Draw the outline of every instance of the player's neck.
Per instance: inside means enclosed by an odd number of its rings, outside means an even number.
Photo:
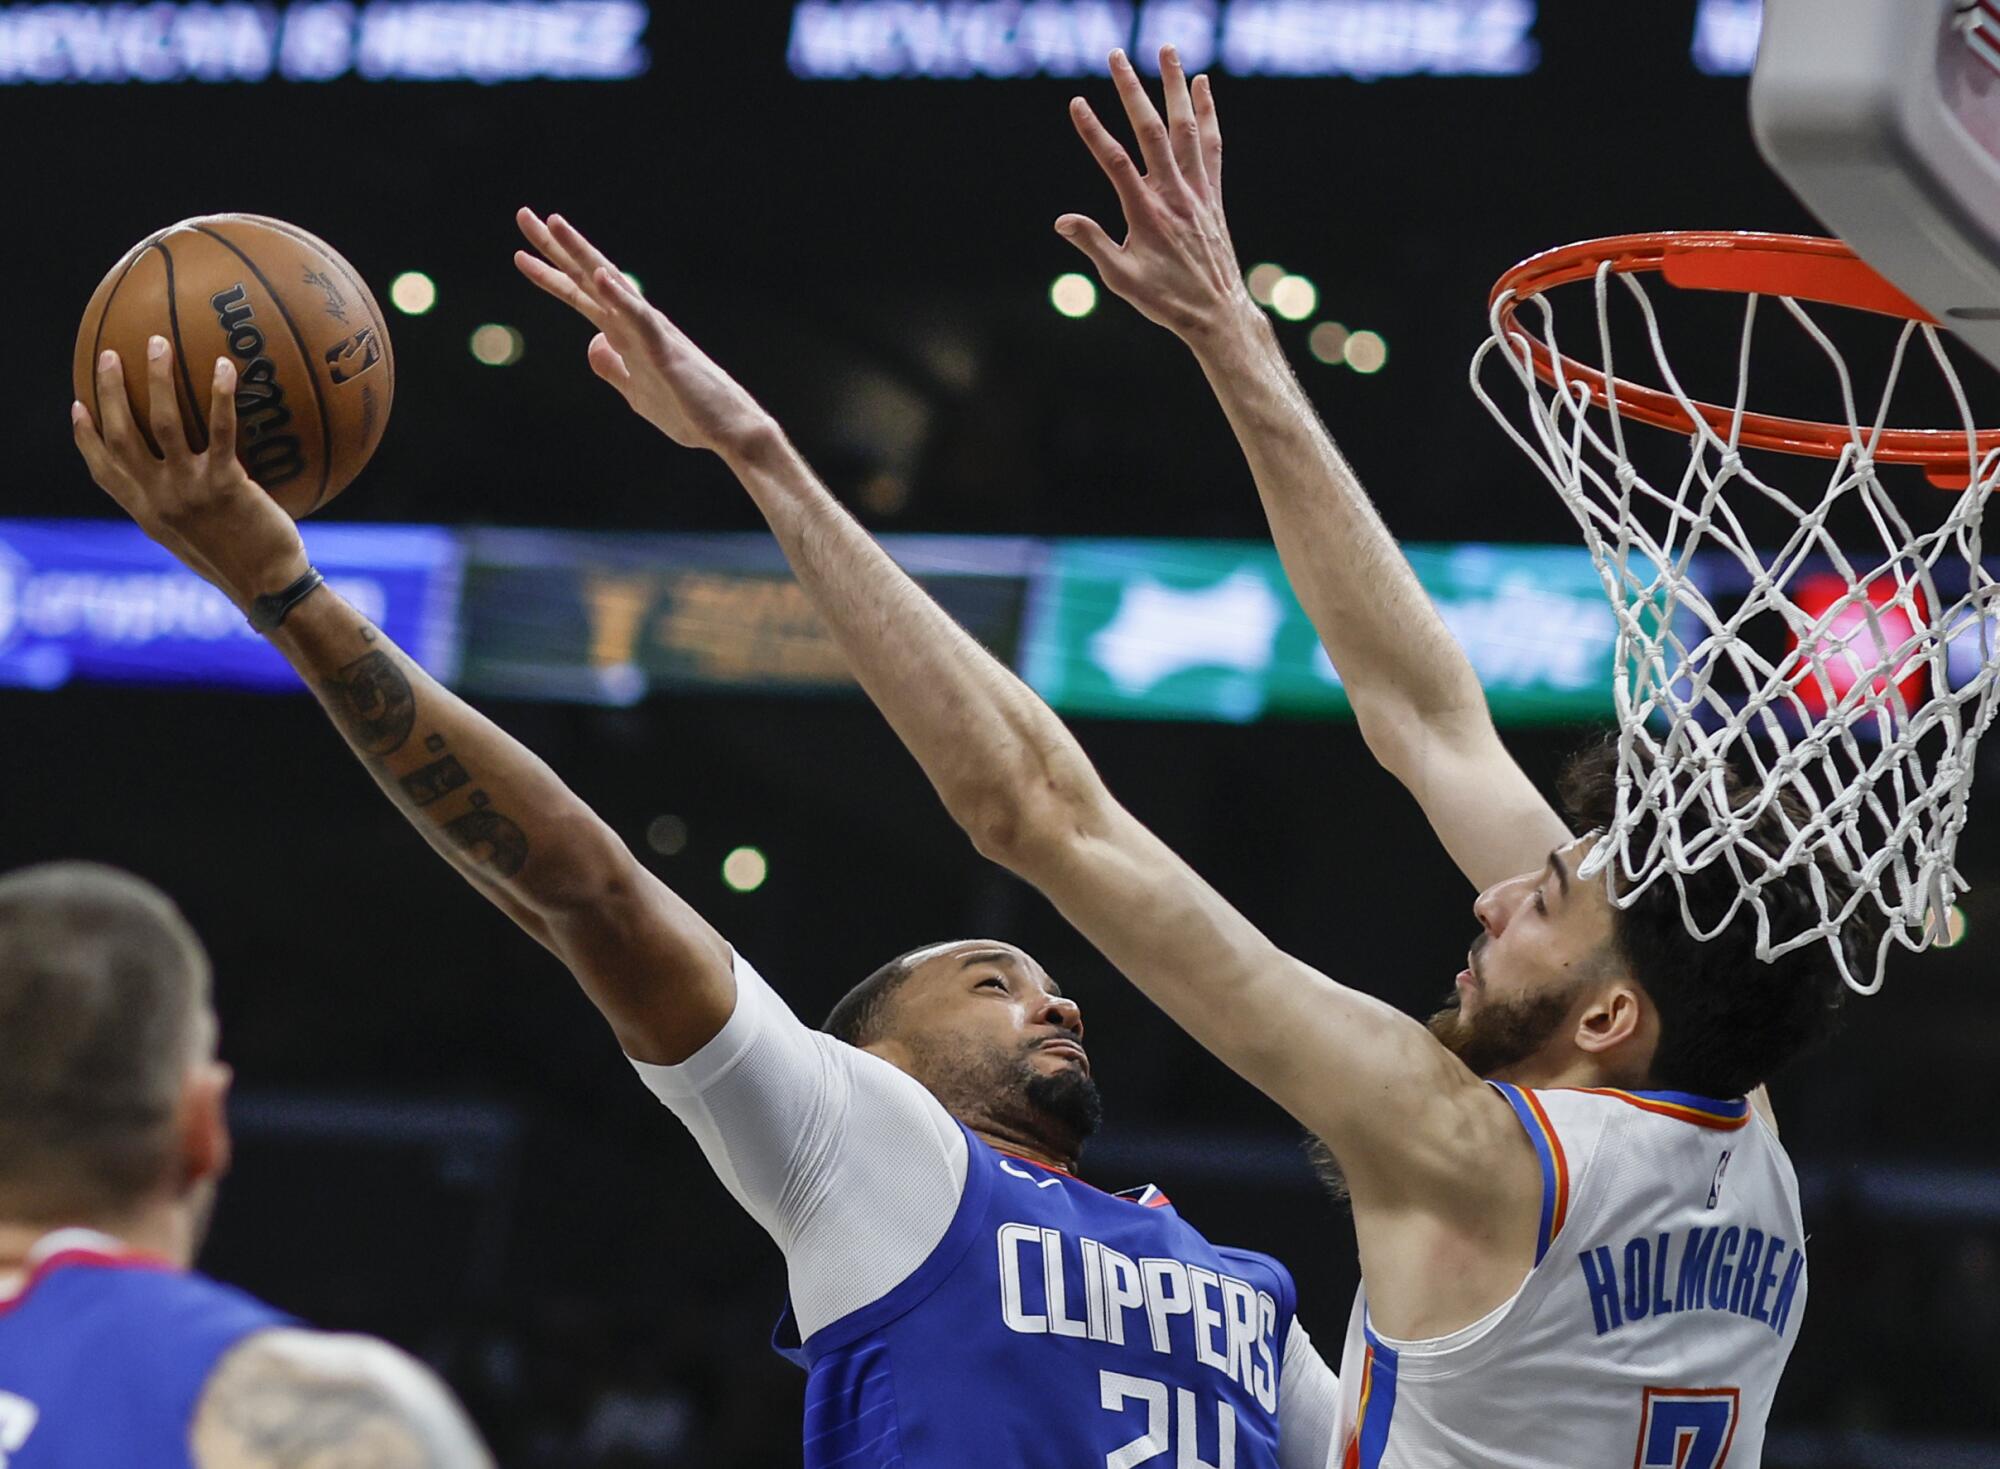
[[[1561,1058],[1539,1056],[1493,1072],[1487,1079],[1531,1089],[1588,1088],[1612,1087],[1633,1090],[1645,1090],[1645,1078],[1622,1069],[1605,1067],[1599,1059],[1576,1054]]]
[[[1009,1131],[997,1129],[989,1125],[975,1126],[968,1124],[975,1135],[995,1150],[1057,1171],[1074,1174],[1075,1162],[1073,1157],[1060,1156],[1032,1139]]]
[[[27,1273],[38,1243],[62,1229],[86,1230],[108,1237],[121,1247],[157,1256],[185,1268],[191,1261],[193,1250],[192,1228],[185,1208],[167,1200],[113,1217],[79,1217],[57,1221],[26,1221],[0,1220],[0,1278]]]

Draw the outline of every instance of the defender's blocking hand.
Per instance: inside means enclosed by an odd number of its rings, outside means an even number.
[[[1220,199],[1222,140],[1208,77],[1196,77],[1191,91],[1175,47],[1165,46],[1159,53],[1167,118],[1162,120],[1125,52],[1111,52],[1110,72],[1140,147],[1143,172],[1080,96],[1070,102],[1073,124],[1115,188],[1125,216],[1127,237],[1120,245],[1087,215],[1069,213],[1056,220],[1055,230],[1090,257],[1107,287],[1155,322],[1192,341],[1250,305]]]
[[[708,449],[731,458],[777,436],[776,423],[751,395],[701,351],[675,324],[641,297],[621,271],[559,214],[543,220],[525,207],[516,214],[520,229],[539,254],[516,251],[516,266],[541,289],[572,307],[599,329],[588,348],[588,361],[597,375],[619,390],[631,407],[679,445]]]
[[[305,572],[309,563],[293,518],[250,478],[236,457],[236,369],[226,356],[215,362],[206,450],[194,452],[183,429],[173,381],[173,350],[163,337],[149,340],[147,366],[151,448],[133,421],[118,353],[102,352],[96,369],[103,424],[97,425],[81,401],[71,404],[73,436],[94,480],[159,544],[243,608],[258,596],[278,592]]]

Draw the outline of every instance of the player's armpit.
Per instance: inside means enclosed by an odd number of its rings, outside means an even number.
[[[227,1354],[210,1377],[190,1432],[193,1457],[200,1469],[491,1469],[493,1462],[465,1415],[436,1376],[405,1354],[374,1338],[286,1329],[254,1334]]]

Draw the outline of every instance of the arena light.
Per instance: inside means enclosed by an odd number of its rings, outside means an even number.
[[[1386,364],[1388,351],[1385,339],[1375,331],[1361,330],[1350,334],[1343,345],[1343,356],[1348,366],[1358,373],[1369,375],[1380,371]]]
[[[437,300],[437,291],[434,281],[423,272],[407,271],[396,276],[391,283],[389,291],[391,302],[399,311],[412,316],[424,315],[434,308]]]
[[[1097,306],[1098,293],[1095,283],[1086,275],[1070,272],[1058,276],[1051,285],[1049,295],[1051,303],[1060,314],[1072,320],[1088,316]]]
[[[1290,321],[1300,321],[1311,315],[1318,305],[1317,287],[1308,278],[1298,275],[1285,275],[1272,287],[1270,308],[1279,316]]]
[[[754,846],[738,846],[723,859],[722,872],[724,883],[734,891],[741,893],[755,891],[767,880],[769,868],[767,860],[762,852]]]
[[[685,849],[689,835],[687,823],[679,816],[671,814],[663,814],[654,818],[648,825],[646,832],[646,841],[651,850],[663,856],[676,856]]]
[[[1953,948],[1962,942],[1966,935],[1968,924],[1966,915],[1962,907],[1954,904],[1947,907],[1945,933],[1935,941],[1935,946],[1941,948]]]
[[[1308,349],[1314,358],[1323,364],[1339,366],[1345,363],[1344,350],[1350,334],[1344,325],[1336,321],[1322,321],[1314,326],[1308,336]]]
[[[470,339],[470,348],[473,356],[482,364],[499,367],[512,365],[520,360],[524,350],[524,340],[519,332],[510,326],[488,323],[476,328]]]
[[[1276,285],[1288,274],[1282,266],[1269,262],[1264,262],[1252,266],[1246,274],[1246,284],[1252,298],[1257,304],[1268,308],[1272,303],[1272,292]]]

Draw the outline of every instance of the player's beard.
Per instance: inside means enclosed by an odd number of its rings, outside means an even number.
[[[1577,984],[1561,983],[1543,991],[1505,998],[1486,998],[1470,1013],[1463,1010],[1460,995],[1455,991],[1449,1003],[1426,1022],[1430,1033],[1479,1077],[1486,1078],[1522,1062],[1539,1053],[1566,1021],[1577,995]]]
[[[1054,1073],[1044,1071],[1035,1064],[1036,1046],[1032,1044],[1020,1049],[950,1050],[917,1039],[910,1044],[921,1078],[950,1114],[965,1120],[986,1119],[1003,1129],[1028,1137],[1050,1156],[1074,1160],[1103,1120],[1101,1098],[1093,1079],[1080,1064],[1069,1064]]]

